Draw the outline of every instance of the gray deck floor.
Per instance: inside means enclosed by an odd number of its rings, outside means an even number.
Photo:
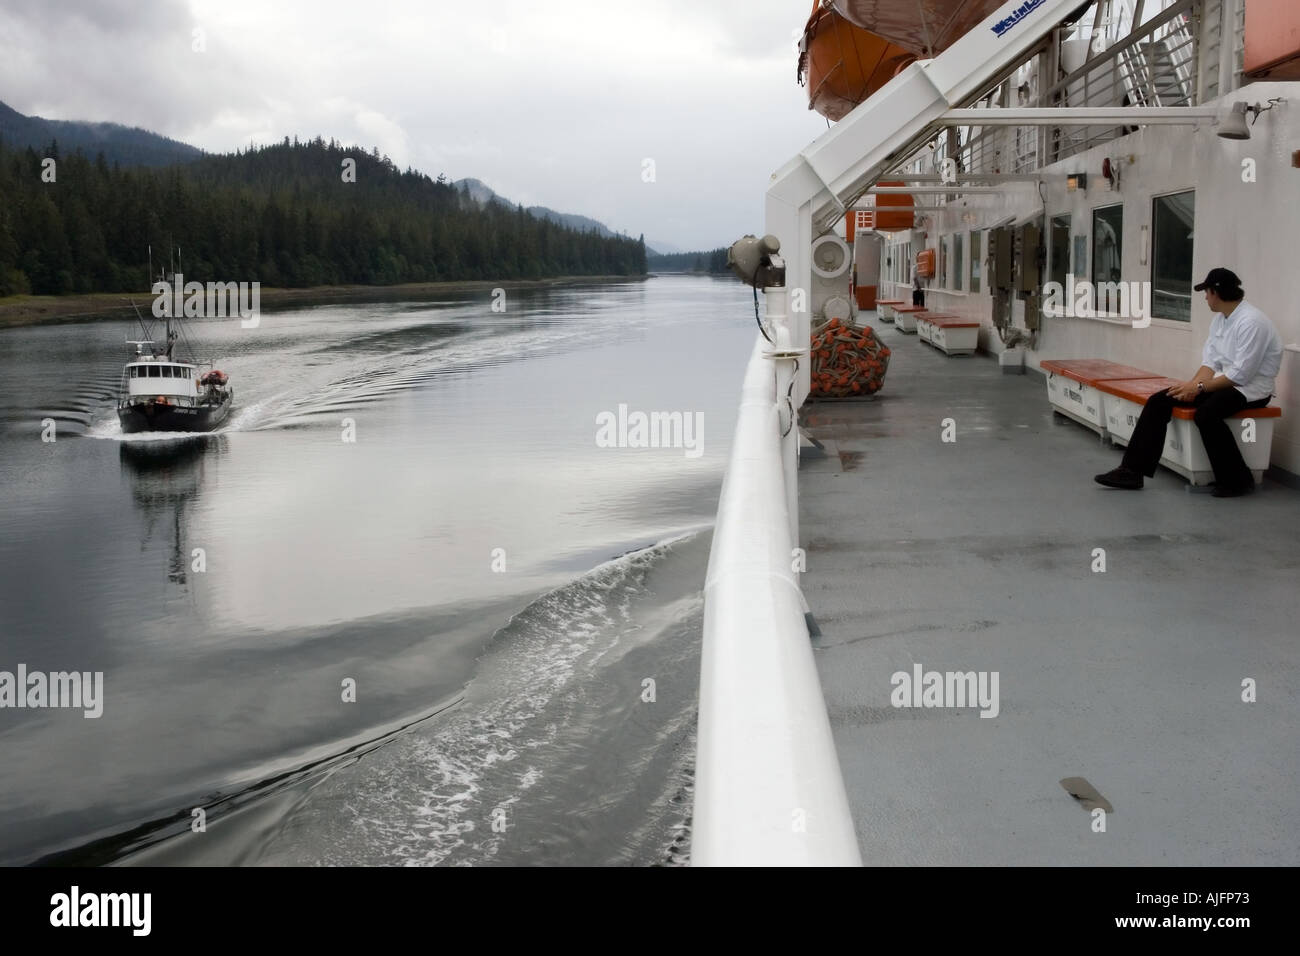
[[[1118,464],[1120,454],[1077,423],[1054,420],[1039,375],[1004,376],[988,357],[949,358],[888,325],[871,323],[894,352],[883,391],[871,401],[806,405],[805,432],[825,444],[828,455],[804,457],[800,473],[801,538],[809,561],[802,585],[821,632],[814,646],[862,852],[867,865],[952,864],[1294,865],[1300,862],[1300,493],[1267,480],[1256,495],[1232,500],[1185,492],[1185,480],[1164,469],[1138,493],[1101,488],[1091,477]],[[989,720],[973,709],[908,709],[891,707],[891,675],[918,663],[927,671],[998,671],[1000,714]],[[1114,806],[1103,833],[1093,832],[1093,816],[1059,784],[1083,776]],[[956,442],[941,443],[941,421],[955,419]],[[1241,701],[1246,678],[1257,681],[1257,703]],[[1094,548],[1105,548],[1106,572],[1092,571]]]

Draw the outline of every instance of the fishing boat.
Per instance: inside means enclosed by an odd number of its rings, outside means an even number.
[[[227,419],[233,405],[234,392],[226,373],[206,363],[181,359],[175,355],[175,346],[181,336],[170,315],[165,317],[165,343],[156,349],[149,328],[138,314],[146,338],[127,342],[135,347],[135,357],[124,366],[117,409],[123,433],[154,432],[206,432],[216,428]]]

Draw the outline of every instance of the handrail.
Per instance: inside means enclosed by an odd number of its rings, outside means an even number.
[[[802,596],[791,569],[796,545],[795,442],[783,443],[776,381],[790,382],[791,404],[798,408],[810,390],[808,361],[789,371],[764,354],[759,340],[749,361],[730,461],[722,492],[706,582],[692,859],[699,864],[859,864],[860,854],[805,624]],[[912,64],[774,173],[765,201],[766,231],[779,239],[791,304],[784,345],[806,350],[811,339],[806,297],[812,286],[811,247],[822,226],[835,227],[855,196],[940,130],[944,113],[978,94],[985,84],[1038,47],[1078,0],[1009,0],[935,59]]]
[[[861,860],[804,615],[804,604],[795,573],[782,448],[783,395],[778,397],[776,363],[765,356],[765,340],[757,338],[747,367],[731,454],[722,489],[706,578],[695,793],[691,856],[694,865],[861,865]]]
[[[1177,17],[1191,10],[1197,0],[1179,0],[1181,1],[1163,10],[1153,18],[1141,24],[1134,24],[1129,34],[1118,39],[1115,43],[1089,58],[1079,67],[1072,71],[1049,87],[1038,97],[1036,105],[1051,101],[1057,95],[1065,91],[1079,80],[1087,77],[1109,62],[1117,58],[1121,52],[1125,52]]]

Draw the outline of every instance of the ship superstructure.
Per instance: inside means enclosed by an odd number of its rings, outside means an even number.
[[[950,831],[969,823],[967,862],[993,852],[954,792],[911,793],[897,766],[926,746],[964,772],[1013,773],[1003,748],[982,769],[962,759],[988,726],[1012,727],[998,747],[1069,750],[1070,735],[1056,735],[1052,705],[1087,685],[1095,707],[1156,727],[1151,752],[1176,745],[1179,731],[1167,712],[1089,680],[1089,654],[1033,637],[1011,603],[1023,588],[1084,587],[1060,574],[1000,576],[979,563],[1009,539],[1059,558],[1053,513],[1072,517],[1071,544],[1081,548],[1098,529],[1177,543],[1190,527],[1230,536],[1234,521],[1198,518],[1183,498],[1148,515],[1114,515],[1102,499],[1044,508],[1042,499],[1094,492],[1057,441],[1030,438],[1049,407],[1038,377],[1002,377],[1002,370],[1050,375],[1044,361],[1093,359],[1184,379],[1197,367],[1212,317],[1192,288],[1212,267],[1231,267],[1288,344],[1277,383],[1269,472],[1287,496],[1300,473],[1300,312],[1295,309],[1294,252],[1300,215],[1300,9],[1286,0],[1054,0],[827,1],[815,8],[804,43],[811,106],[843,117],[774,174],[767,196],[761,275],[769,337],[754,344],[707,580],[693,856],[695,863],[848,863],[881,860],[880,816]],[[975,345],[997,365],[930,352],[900,359],[901,348],[924,349],[901,330],[880,403],[808,408],[810,329],[851,307],[874,322],[873,300],[907,301],[918,283],[928,311],[976,331]],[[1202,666],[1194,679],[1239,682],[1241,667],[1292,667],[1294,653],[1275,640],[1276,615],[1261,616],[1263,657],[1243,666],[1236,638],[1206,630],[1201,576],[1148,570],[1162,600],[1130,594],[1134,657],[1117,673],[1167,704],[1178,697],[1166,665],[1170,633]],[[976,720],[958,733],[889,734],[891,673],[911,672],[927,649],[965,671],[980,649],[1022,654],[1019,704],[1031,719]],[[1235,802],[1256,830],[1238,840],[1195,840],[1149,799],[1181,799],[1150,780],[1120,742],[1099,756],[1145,823],[1143,842],[1096,861],[1201,863],[1266,843],[1280,818],[1268,797],[1224,785],[1204,789],[1205,802]],[[844,569],[849,558],[871,562],[866,542],[899,549],[899,561],[930,545],[973,562],[937,570],[926,594],[907,595],[896,575]],[[902,442],[900,428],[939,444],[948,427],[957,444],[1006,428],[1001,458],[983,446],[944,465]],[[1275,607],[1272,568],[1241,543],[1215,538],[1258,577],[1230,599],[1251,607]],[[1065,771],[1040,793],[1018,778],[979,788],[1029,809],[1060,798],[1075,807]],[[906,458],[874,471],[891,485],[866,487],[851,473],[872,455],[913,456],[919,500],[908,497]],[[1061,862],[1063,842],[1046,836],[994,861]],[[1088,602],[1073,594],[1056,602],[1059,630],[1073,633]],[[846,648],[814,658],[815,621],[833,619],[829,644]],[[1296,512],[1293,500],[1272,499],[1267,527]],[[1284,728],[1296,729],[1296,694],[1281,697]],[[1053,602],[1036,602],[1038,625],[1050,631]],[[964,635],[960,646],[899,634]],[[934,362],[969,363],[950,375],[930,374]],[[1128,645],[1110,634],[1099,653],[1112,656]],[[851,289],[854,263],[871,293]],[[913,843],[919,862],[942,856]],[[921,599],[940,609],[925,623]],[[914,628],[891,631],[889,616]]]

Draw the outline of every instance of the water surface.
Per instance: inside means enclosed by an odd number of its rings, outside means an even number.
[[[71,710],[0,709],[0,863],[48,860],[198,863],[657,863],[669,858],[689,808],[702,584],[709,536],[754,324],[748,289],[727,280],[672,277],[642,282],[508,293],[506,313],[492,313],[489,293],[431,302],[338,305],[265,313],[257,330],[226,319],[187,326],[195,351],[232,375],[237,404],[228,425],[211,437],[122,436],[112,408],[131,327],[119,321],[0,330],[0,669],[103,671],[106,704],[99,720]],[[703,415],[702,455],[683,448],[598,448],[597,415],[626,409]],[[193,808],[205,809],[207,832],[192,832]],[[58,440],[40,440],[50,419]]]

